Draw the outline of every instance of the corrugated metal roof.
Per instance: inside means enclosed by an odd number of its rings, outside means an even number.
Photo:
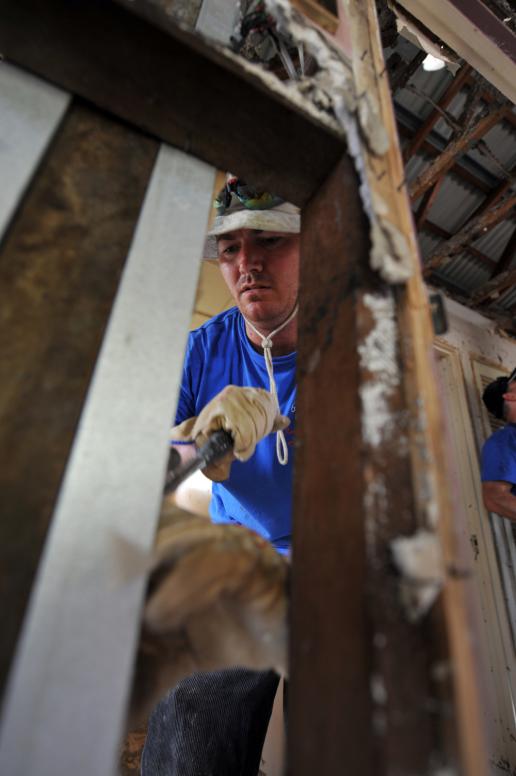
[[[444,180],[428,215],[428,219],[432,221],[449,232],[454,233],[459,230],[475,209],[484,201],[485,195],[463,181],[447,176]]]
[[[434,252],[434,251],[441,242],[440,238],[427,232],[421,231],[419,233],[419,240],[420,250],[424,260],[425,259]]]
[[[516,127],[505,121],[499,123],[484,136],[480,145],[469,149],[459,159],[458,167],[465,171],[465,177],[450,168],[447,172],[426,219],[435,226],[422,223],[418,235],[422,259],[428,259],[443,243],[447,234],[456,235],[482,205],[490,192],[495,192],[516,165]],[[505,220],[479,238],[472,246],[480,255],[465,250],[434,272],[435,276],[451,289],[466,297],[486,284],[496,272],[496,263],[501,257],[516,226],[514,220]],[[454,76],[446,69],[435,72],[425,72],[420,66],[407,85],[415,89],[404,88],[397,91],[394,97],[397,120],[413,135],[431,113],[452,82]],[[452,125],[440,116],[425,139],[440,153],[445,149],[453,133]],[[428,166],[435,157],[422,147],[407,163],[405,170],[408,183],[412,183]],[[460,118],[470,91],[466,85],[451,101],[444,110],[454,118]],[[516,287],[507,289],[490,307],[506,311],[516,308]],[[401,46],[405,60],[409,61],[418,51],[413,45],[404,41]],[[486,110],[483,102],[476,107],[475,117]],[[421,196],[417,202],[412,202],[412,210],[416,212],[422,200]],[[442,237],[434,231],[436,227],[445,233]],[[512,260],[512,267],[516,267],[516,255]],[[411,142],[404,137],[403,144]],[[516,183],[511,190],[516,191]]]
[[[503,221],[474,243],[474,247],[496,261],[500,258],[515,228],[513,221]]]
[[[496,306],[506,310],[509,310],[516,305],[516,288],[509,289],[500,296],[496,303]]]
[[[456,257],[443,267],[436,271],[437,275],[449,280],[464,291],[471,292],[487,282],[489,280],[491,273],[490,269],[483,263],[469,254],[464,253]]]

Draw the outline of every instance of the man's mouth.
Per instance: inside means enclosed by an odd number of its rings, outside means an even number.
[[[261,290],[266,290],[270,289],[270,287],[264,284],[252,284],[254,285],[243,286],[240,292],[241,295],[246,294],[244,293],[251,292]]]

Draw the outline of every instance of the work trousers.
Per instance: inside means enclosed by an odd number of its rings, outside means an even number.
[[[261,754],[280,676],[273,671],[257,672],[239,668],[221,671],[195,674],[180,682],[158,705],[150,716],[147,737],[142,757],[141,776],[258,776]]]

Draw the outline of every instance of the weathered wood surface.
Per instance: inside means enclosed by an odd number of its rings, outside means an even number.
[[[399,577],[391,562],[390,542],[400,535],[409,536],[418,530],[419,518],[415,505],[411,454],[408,439],[411,424],[402,379],[391,388],[384,417],[378,407],[359,400],[369,389],[380,390],[377,357],[396,373],[403,368],[394,290],[380,283],[369,269],[367,230],[356,189],[357,183],[350,161],[345,158],[303,213],[299,362],[296,433],[297,439],[295,487],[291,641],[291,683],[289,693],[289,772],[298,776],[342,773],[342,762],[350,773],[368,775],[429,773],[436,752],[450,766],[457,762],[450,686],[442,688],[432,682],[428,665],[447,656],[439,641],[444,627],[427,618],[410,624],[400,602]]]
[[[0,374],[0,489],[2,493],[0,605],[3,613],[0,658],[1,680],[5,678],[74,433],[98,350],[157,150],[157,143],[77,103],[66,116],[0,248],[0,345],[2,353]]]
[[[268,89],[259,77],[241,68],[193,34],[180,30],[162,10],[151,2],[112,2],[93,3],[88,0],[21,0],[15,3],[0,0],[0,49],[5,58],[123,118],[142,130],[221,169],[229,169],[257,185],[273,191],[300,205],[304,204],[334,166],[344,150],[344,140],[313,117],[305,115],[298,106]]]
[[[302,218],[298,366],[298,393],[296,403],[296,442],[291,633],[291,660],[289,698],[288,772],[295,775],[341,773],[343,765],[350,774],[372,774],[373,756],[369,683],[370,653],[367,635],[368,617],[364,604],[367,573],[362,509],[361,432],[358,386],[357,339],[354,290],[368,262],[367,226],[358,197],[358,182],[350,160],[344,159],[320,192],[304,210]]]

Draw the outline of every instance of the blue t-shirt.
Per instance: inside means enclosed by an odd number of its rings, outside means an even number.
[[[516,423],[510,423],[496,432],[483,444],[481,456],[481,481],[503,481],[512,483],[511,493],[516,494]]]
[[[259,442],[252,457],[244,463],[236,461],[232,464],[230,478],[222,483],[213,483],[210,513],[214,522],[242,524],[254,530],[272,543],[279,551],[288,551],[291,538],[291,504],[296,383],[295,378],[296,352],[273,358],[274,371],[281,413],[289,417],[291,422],[285,433],[288,445],[289,459],[286,465],[279,464],[276,454],[276,434],[272,433]],[[236,307],[214,317],[189,334],[175,424],[200,413],[204,405],[228,385],[270,389],[264,357],[251,346],[246,333],[242,316]]]

